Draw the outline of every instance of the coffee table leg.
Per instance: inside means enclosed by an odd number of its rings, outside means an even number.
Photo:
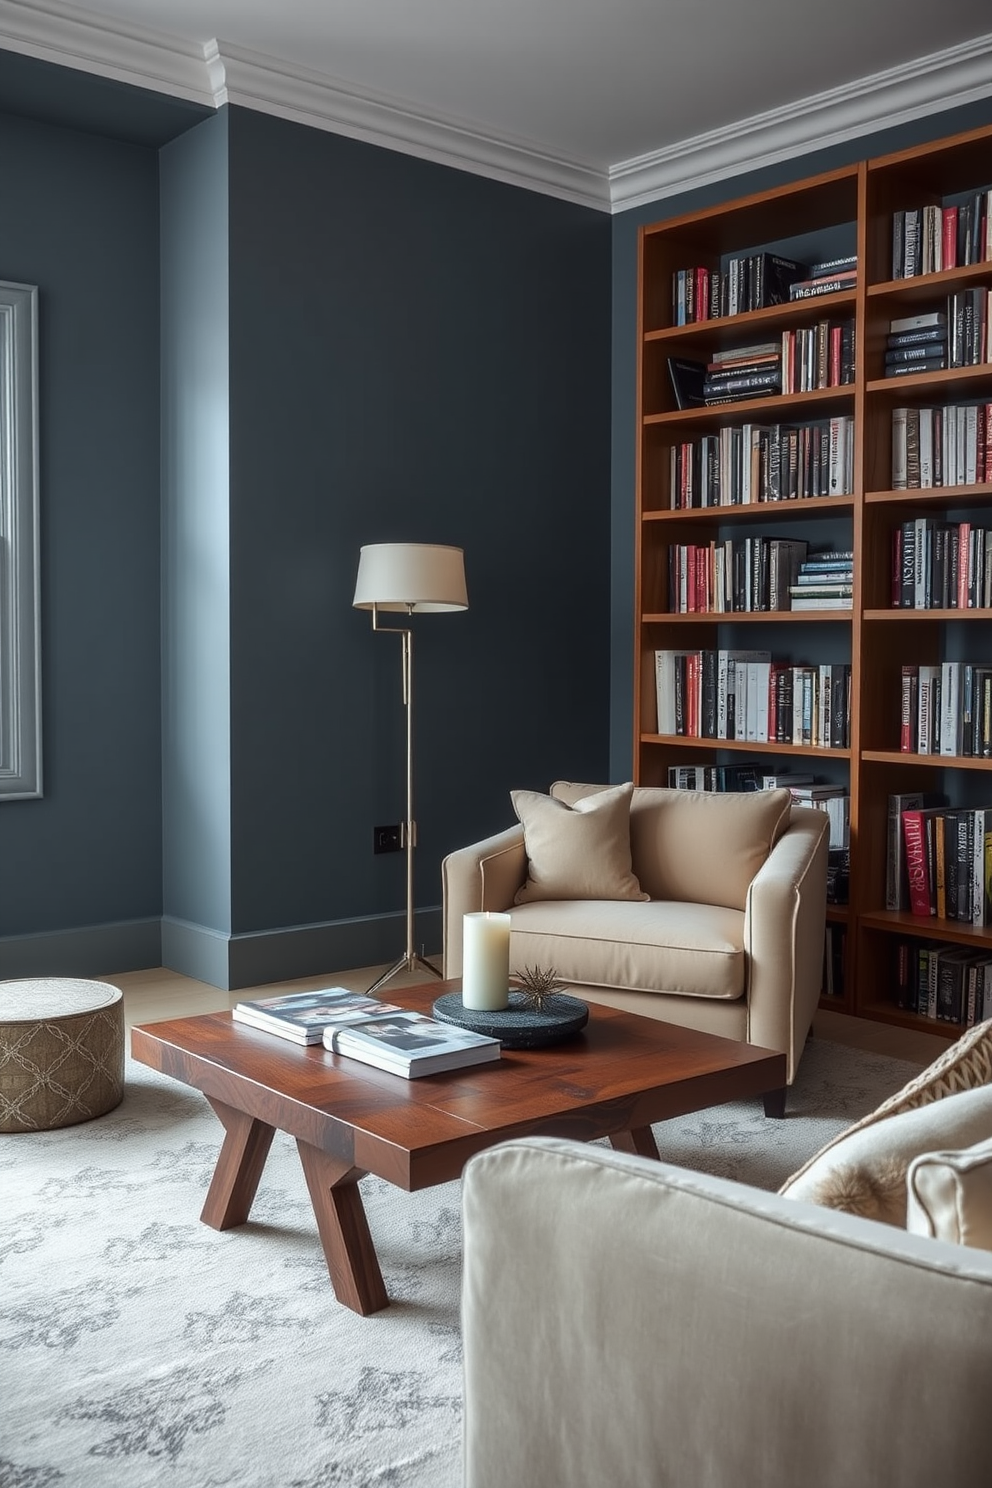
[[[320,1237],[333,1288],[338,1301],[362,1315],[368,1315],[386,1307],[389,1301],[357,1184],[364,1172],[297,1138],[298,1149],[316,1217]]]
[[[648,1157],[659,1160],[659,1154],[651,1127],[645,1127],[614,1133],[609,1139],[614,1149]]]
[[[211,1097],[206,1098],[224,1126],[226,1133],[201,1216],[202,1222],[218,1230],[225,1230],[243,1224],[248,1217],[274,1134],[274,1128]]]

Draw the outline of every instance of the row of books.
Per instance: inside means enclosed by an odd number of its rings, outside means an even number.
[[[892,222],[892,279],[908,278],[992,259],[992,188],[973,192],[964,202],[945,206],[934,204],[894,212]]]
[[[854,382],[854,318],[841,321],[822,320],[811,326],[787,330],[782,333],[780,353],[781,367],[781,390],[784,395],[849,384]]]
[[[894,974],[896,1006],[936,1021],[972,1027],[992,1016],[992,955],[957,945],[900,939],[894,945]]]
[[[927,489],[984,483],[992,474],[992,402],[973,402],[921,407],[896,407],[891,414],[892,453],[891,489]]]
[[[850,736],[850,664],[832,663],[810,666],[773,661],[768,650],[684,650],[660,649],[655,652],[656,711],[657,731],[660,735],[793,744],[824,748],[848,748]]]
[[[747,761],[723,765],[684,764],[668,766],[667,783],[669,789],[726,793],[752,792],[771,787],[766,785],[762,764]]]
[[[992,663],[945,661],[935,664],[904,663],[901,673],[900,750],[911,754],[972,758],[992,758]]]
[[[886,866],[886,907],[925,918],[936,917],[982,927],[992,924],[992,807],[949,808],[937,793],[917,792],[892,795],[888,801],[888,832]]]
[[[810,391],[854,382],[854,320],[840,322],[821,321],[814,325],[782,331],[780,338],[740,348],[715,352],[708,362],[677,357],[668,358],[668,373],[679,410],[743,401],[751,398]]]
[[[992,607],[992,529],[973,524],[969,521],[945,522],[932,518],[908,519],[893,530],[892,538],[892,574],[891,603],[894,608],[922,609],[971,609]]]
[[[737,539],[714,539],[705,544],[671,544],[669,551],[669,613],[757,613],[852,608],[853,599],[853,551],[832,549],[809,554],[807,541],[762,536]]]
[[[804,265],[768,251],[732,257],[723,271],[703,265],[677,270],[673,275],[673,323],[678,326],[723,316],[731,316],[787,302],[791,284],[808,277],[808,268]]]
[[[848,494],[853,490],[854,424],[850,416],[839,417],[796,425],[745,423],[671,445],[669,451],[669,503],[672,509],[742,505]]]
[[[809,549],[806,541],[766,537],[714,540],[706,544],[672,544],[669,548],[669,610],[673,613],[709,612],[722,613],[745,613],[788,610],[790,587],[796,583],[801,563]]]
[[[315,991],[240,1002],[231,1010],[234,1022],[304,1045],[324,1044],[327,1049],[408,1079],[500,1059],[501,1041],[455,1025],[446,1024],[339,986]]]

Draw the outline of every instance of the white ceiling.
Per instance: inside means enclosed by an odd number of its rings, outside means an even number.
[[[992,93],[992,40],[988,0],[709,0],[103,0],[84,8],[51,0],[0,0],[0,45],[212,103],[236,101],[364,137],[372,137],[411,150],[513,180],[517,166],[532,185],[601,205],[630,205],[639,190],[664,191],[675,160],[696,161],[708,150],[717,175],[735,170],[733,140],[747,138],[747,161],[773,156],[784,129],[804,147]],[[641,179],[645,168],[661,162],[663,180]],[[686,166],[679,185],[706,176]]]

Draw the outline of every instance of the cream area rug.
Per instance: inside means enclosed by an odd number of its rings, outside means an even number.
[[[461,1370],[458,1309],[460,1269],[460,1184],[453,1183],[410,1196],[370,1177],[361,1188],[392,1305],[365,1320],[335,1303],[294,1142],[277,1134],[248,1224],[221,1234],[202,1225],[198,1218],[220,1144],[221,1127],[201,1095],[130,1061],[124,1103],[102,1118],[57,1132],[0,1137],[0,1488],[428,1488],[458,1488],[461,1478]],[[814,1039],[807,1048],[785,1121],[767,1120],[758,1102],[716,1108],[655,1127],[661,1154],[670,1161],[775,1188],[826,1140],[906,1083],[917,1067]]]

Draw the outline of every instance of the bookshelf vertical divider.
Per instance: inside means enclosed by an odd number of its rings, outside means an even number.
[[[889,797],[914,792],[942,793],[949,810],[989,810],[987,843],[992,843],[992,772],[976,730],[969,753],[917,753],[900,748],[902,670],[944,662],[992,669],[992,631],[992,536],[986,579],[974,568],[967,608],[898,605],[892,561],[899,534],[920,518],[970,536],[972,563],[983,521],[992,530],[992,167],[992,128],[986,127],[643,227],[639,234],[635,579],[634,778],[639,784],[668,786],[673,767],[694,765],[733,789],[733,765],[756,762],[766,773],[801,772],[850,792],[849,903],[828,905],[828,940],[845,952],[824,1004],[848,1013],[957,1035],[967,1012],[941,1020],[908,1005],[896,978],[897,956],[943,946],[961,946],[992,963],[992,913],[982,923],[885,907]],[[735,737],[711,732],[696,671],[688,671],[700,716],[678,714],[675,729],[659,730],[654,653],[689,652],[699,673],[727,650],[756,650],[796,678],[802,666],[830,679],[849,667],[850,719],[845,743],[784,733]],[[904,486],[893,469],[893,410],[932,407],[935,429],[965,404],[978,408],[977,456],[953,480]],[[854,551],[851,608],[792,609],[788,594],[769,609],[764,555],[797,539],[812,553]],[[984,338],[974,359],[894,374],[888,356],[892,321],[946,311],[961,303],[986,316]],[[910,217],[926,225],[924,207],[952,265],[925,259],[897,278],[895,213],[906,244]],[[731,585],[728,573],[747,554],[747,594]],[[853,326],[853,367],[833,352]],[[790,292],[788,280],[803,274],[822,283]],[[833,444],[847,437],[853,453],[834,462]],[[782,385],[768,375],[778,356]]]

